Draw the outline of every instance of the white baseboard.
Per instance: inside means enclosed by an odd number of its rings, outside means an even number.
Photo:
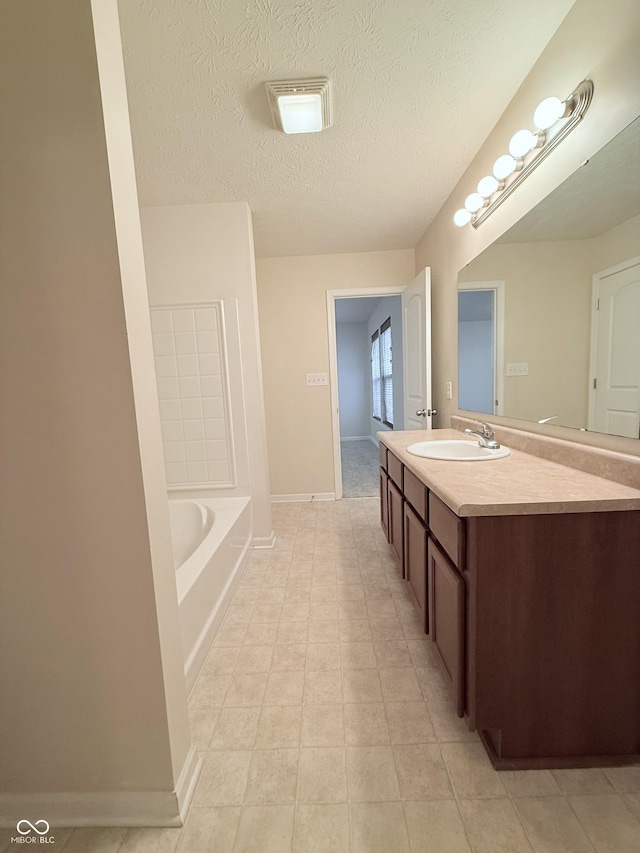
[[[370,439],[370,435],[361,435],[363,436],[342,437],[341,435],[340,440],[341,442],[352,441],[357,441]]]
[[[370,435],[369,437],[368,435],[369,440],[373,443],[375,447],[379,447],[379,440],[375,437]]]
[[[271,495],[271,502],[274,503],[301,502],[336,501],[335,492],[331,492],[329,493],[316,493],[280,495]]]
[[[275,545],[277,537],[273,530],[269,536],[265,537],[253,537],[251,544],[253,548],[258,550],[265,549],[272,549]]]
[[[176,791],[180,820],[184,824],[195,790],[203,764],[203,760],[195,746],[192,746],[185,762],[176,787]]]

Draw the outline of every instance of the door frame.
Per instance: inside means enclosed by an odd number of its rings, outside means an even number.
[[[326,291],[329,357],[330,391],[332,419],[332,430],[334,473],[334,484],[335,500],[343,498],[342,474],[340,444],[339,403],[338,389],[337,344],[335,309],[336,299],[350,298],[375,297],[381,298],[400,295],[405,290],[405,286],[334,289]]]
[[[640,266],[640,255],[594,274],[592,278],[590,351],[589,367],[588,408],[588,431],[594,431],[596,412],[596,389],[593,387],[597,368],[597,346],[599,319],[598,311],[596,307],[599,299],[600,283],[604,279],[633,267]]]
[[[505,332],[504,328],[505,314],[505,281],[501,280],[491,281],[458,282],[458,291],[481,290],[494,290],[494,392],[499,402],[496,407],[494,397],[494,415],[504,415],[504,375],[505,371],[504,354],[504,346]],[[457,402],[459,411],[459,362],[458,364],[457,387]],[[458,333],[459,320],[455,327]],[[458,362],[458,348],[456,354],[456,361]]]

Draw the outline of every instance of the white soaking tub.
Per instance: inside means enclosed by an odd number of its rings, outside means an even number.
[[[183,649],[185,657],[185,673],[188,691],[193,684],[220,624],[246,561],[251,539],[251,520],[250,497],[208,499],[169,499],[169,506]]]

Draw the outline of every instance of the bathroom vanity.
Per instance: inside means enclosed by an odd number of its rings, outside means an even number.
[[[636,761],[640,755],[640,490],[514,449],[508,457],[486,461],[460,462],[423,459],[406,451],[416,441],[464,437],[456,429],[379,434],[381,522],[447,680],[456,710],[480,736],[496,769],[583,767]]]

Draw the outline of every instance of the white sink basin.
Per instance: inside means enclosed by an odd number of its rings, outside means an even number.
[[[495,450],[480,446],[476,440],[439,440],[418,442],[408,447],[408,452],[421,457],[451,461],[486,461],[505,457],[510,454],[510,450],[502,446]]]

